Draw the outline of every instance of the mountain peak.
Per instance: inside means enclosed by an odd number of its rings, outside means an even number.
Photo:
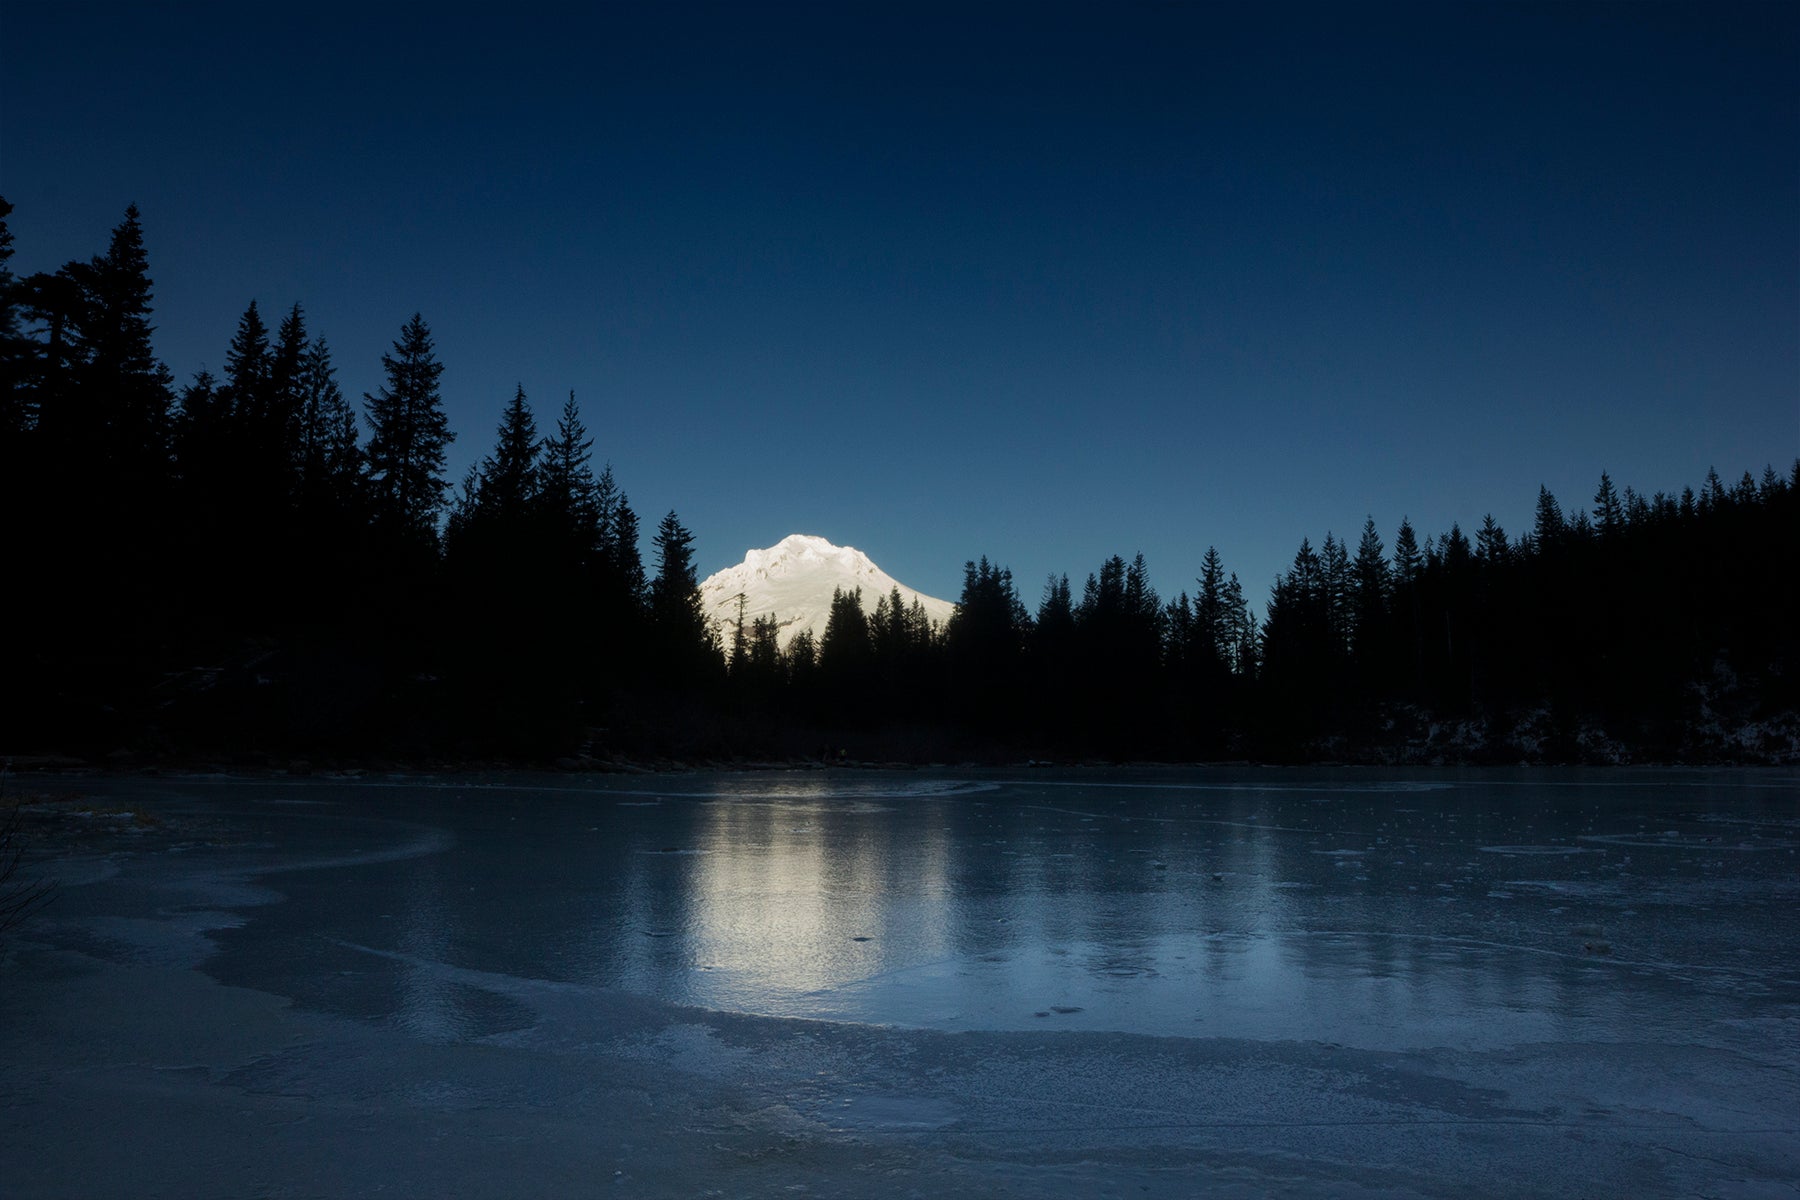
[[[878,602],[897,588],[908,605],[917,599],[933,621],[946,622],[956,606],[913,590],[882,571],[867,555],[853,547],[836,545],[817,535],[794,533],[765,549],[749,549],[742,563],[713,574],[699,585],[705,613],[718,624],[728,645],[738,619],[740,595],[744,597],[743,610],[745,622],[773,614],[779,627],[778,641],[784,650],[803,629],[810,629],[815,638],[822,637],[834,591],[861,589],[864,610],[872,614]]]

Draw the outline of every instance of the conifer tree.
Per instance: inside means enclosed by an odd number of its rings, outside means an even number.
[[[779,625],[773,613],[754,618],[745,657],[746,669],[750,678],[767,685],[779,682],[782,675],[782,655],[779,643]]]
[[[183,479],[191,479],[195,472],[215,460],[217,452],[211,443],[218,438],[225,423],[223,409],[227,401],[214,376],[202,368],[181,392],[174,421],[176,462]]]
[[[1607,473],[1602,472],[1594,501],[1593,515],[1596,529],[1601,537],[1611,539],[1621,532],[1625,523],[1625,511],[1614,486]]]
[[[1757,490],[1755,480],[1747,468],[1741,476],[1739,482],[1732,490],[1731,497],[1734,503],[1741,506],[1753,505],[1757,500]]]
[[[1230,669],[1233,654],[1229,644],[1236,639],[1228,632],[1224,592],[1224,571],[1221,558],[1215,547],[1210,545],[1202,561],[1202,571],[1197,580],[1199,590],[1195,604],[1195,641],[1202,670],[1217,673]]]
[[[648,591],[647,577],[642,561],[639,543],[639,522],[626,494],[619,490],[612,520],[612,545],[614,574],[622,595],[632,607],[644,604]],[[609,466],[603,471],[602,482],[611,481],[611,471]]]
[[[1541,553],[1554,551],[1559,545],[1565,531],[1565,523],[1562,511],[1553,494],[1545,486],[1541,485],[1536,505],[1533,537]]]
[[[1716,510],[1725,504],[1727,496],[1717,469],[1710,467],[1700,493],[1700,507],[1703,512]]]
[[[736,617],[733,627],[728,664],[729,673],[736,680],[741,680],[744,676],[748,663],[749,645],[749,634],[746,628],[746,617],[747,595],[741,592],[737,595]]]
[[[820,675],[833,694],[831,698],[838,711],[839,719],[855,717],[853,711],[846,710],[844,702],[857,700],[868,694],[873,653],[871,634],[860,587],[847,592],[835,587],[825,628],[818,644],[817,658]]]
[[[552,525],[558,529],[567,551],[581,564],[595,566],[601,557],[603,530],[610,522],[617,489],[607,472],[607,496],[604,509],[591,468],[591,440],[581,419],[572,389],[559,416],[555,435],[544,442],[541,458],[541,479],[543,503]]]
[[[1354,611],[1352,649],[1366,670],[1375,666],[1381,632],[1386,621],[1392,579],[1384,548],[1372,515],[1366,518],[1352,570]]]
[[[965,678],[992,678],[1013,668],[1026,643],[1029,619],[1017,595],[1010,570],[993,564],[984,556],[977,562],[966,562],[963,590],[944,634],[953,663],[965,673]]]
[[[437,383],[444,367],[436,360],[431,335],[421,316],[415,313],[383,360],[387,383],[375,394],[365,394],[365,416],[371,431],[365,452],[372,509],[377,524],[396,534],[426,542],[436,542],[436,523],[449,485],[443,476],[447,445],[456,438],[448,425]]]
[[[1031,624],[1030,645],[1034,676],[1040,698],[1046,694],[1046,689],[1056,683],[1065,682],[1075,651],[1076,630],[1071,588],[1067,574],[1048,576],[1035,619]]]
[[[1420,549],[1409,520],[1404,517],[1397,533],[1393,557],[1394,583],[1397,588],[1414,584],[1420,575],[1422,564]]]
[[[44,388],[38,415],[54,435],[50,449],[58,458],[78,451],[99,487],[91,496],[103,511],[120,511],[128,503],[141,516],[167,474],[173,399],[172,379],[152,349],[152,288],[138,210],[134,204],[113,232],[107,252],[84,263],[71,261],[54,280],[43,280],[39,293],[54,310],[43,313],[51,327],[52,358],[61,357],[71,373],[67,387]]]
[[[477,511],[500,527],[514,530],[532,514],[539,498],[540,470],[538,459],[540,448],[536,425],[521,384],[504,410],[493,451],[483,459],[479,469]]]
[[[1478,532],[1476,544],[1476,556],[1485,568],[1492,570],[1505,565],[1511,549],[1504,530],[1490,513],[1484,516],[1482,527]]]
[[[650,585],[649,612],[661,648],[673,670],[687,677],[696,663],[717,657],[702,604],[692,552],[693,536],[681,523],[673,510],[663,518],[652,541],[657,553],[656,573]]]
[[[324,503],[346,513],[354,509],[360,472],[361,457],[355,413],[338,386],[327,342],[322,336],[312,339],[301,360],[297,382],[300,474],[303,502],[313,509]]]
[[[1184,680],[1192,675],[1200,659],[1195,618],[1188,594],[1184,591],[1165,605],[1162,617],[1164,636],[1164,667],[1174,680]]]
[[[1036,627],[1039,632],[1061,635],[1073,629],[1074,613],[1071,590],[1067,574],[1050,576],[1046,582],[1036,620]]]
[[[269,358],[268,409],[263,433],[264,453],[271,472],[283,483],[296,489],[304,467],[302,418],[305,357],[309,342],[301,304],[295,303],[280,324]]]
[[[272,367],[267,329],[259,314],[257,303],[253,298],[242,315],[226,353],[224,367],[224,383],[231,422],[236,428],[237,438],[241,439],[260,427],[266,414]]]
[[[1237,575],[1234,571],[1229,576],[1224,589],[1224,606],[1227,617],[1227,627],[1234,630],[1235,649],[1233,666],[1236,674],[1246,680],[1254,679],[1260,668],[1257,635],[1257,623],[1249,607]]]
[[[124,458],[143,461],[158,470],[166,450],[172,383],[166,367],[155,357],[151,341],[152,287],[138,209],[128,206],[125,221],[114,230],[106,255],[91,262],[83,277],[87,318],[80,335],[89,387],[104,395],[108,419]]]
[[[1351,641],[1352,619],[1352,579],[1346,546],[1328,531],[1320,552],[1320,560],[1324,598],[1324,609],[1331,650],[1335,654],[1347,653]]]

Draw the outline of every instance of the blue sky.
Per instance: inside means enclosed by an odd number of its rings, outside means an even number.
[[[986,554],[1011,567],[1030,606],[1052,570],[1080,580],[1109,554],[1144,553],[1160,590],[1188,589],[1210,544],[1258,602],[1303,537],[1354,536],[1371,513],[1389,545],[1402,515],[1433,534],[1491,513],[1514,533],[1527,526],[1540,482],[1570,506],[1589,502],[1601,469],[1648,492],[1793,462],[1800,446],[1800,24],[1792,5],[1558,4],[1482,6],[604,6],[579,17],[548,8],[13,5],[0,22],[0,179],[25,273],[98,252],[128,202],[141,206],[157,289],[158,350],[181,380],[220,363],[238,315],[253,296],[270,313],[301,301],[353,398],[380,384],[379,356],[416,309],[435,331],[453,428],[452,477],[489,448],[500,410],[521,382],[546,427],[569,389],[648,529],[671,507],[695,533],[703,574],[796,531],[858,546],[909,585],[954,600],[964,559]]]

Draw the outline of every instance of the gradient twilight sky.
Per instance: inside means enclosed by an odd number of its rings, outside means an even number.
[[[546,432],[569,389],[648,530],[672,507],[695,533],[702,575],[797,531],[857,546],[908,585],[955,600],[965,559],[985,554],[1011,567],[1030,608],[1052,570],[1080,581],[1108,555],[1144,552],[1159,590],[1189,590],[1211,543],[1258,606],[1303,537],[1356,536],[1371,513],[1389,546],[1402,515],[1431,535],[1492,513],[1511,533],[1526,530],[1540,482],[1571,508],[1589,503],[1601,471],[1651,493],[1800,456],[1800,7],[1788,4],[1300,5],[597,5],[582,16],[534,6],[11,4],[0,10],[0,193],[10,198],[21,275],[100,252],[128,202],[141,206],[156,287],[158,350],[180,381],[221,364],[238,316],[254,296],[272,322],[299,300],[353,400],[381,383],[379,358],[415,309],[435,332],[453,428],[452,479],[490,447],[501,408],[522,382]]]

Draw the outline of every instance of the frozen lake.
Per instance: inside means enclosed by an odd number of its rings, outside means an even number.
[[[15,1128],[0,1140],[0,1174],[34,1195],[644,1194],[1303,1195],[1800,1195],[1800,779],[1793,772],[1141,770],[568,777],[26,779],[73,841],[58,901],[0,953],[0,1094]]]

